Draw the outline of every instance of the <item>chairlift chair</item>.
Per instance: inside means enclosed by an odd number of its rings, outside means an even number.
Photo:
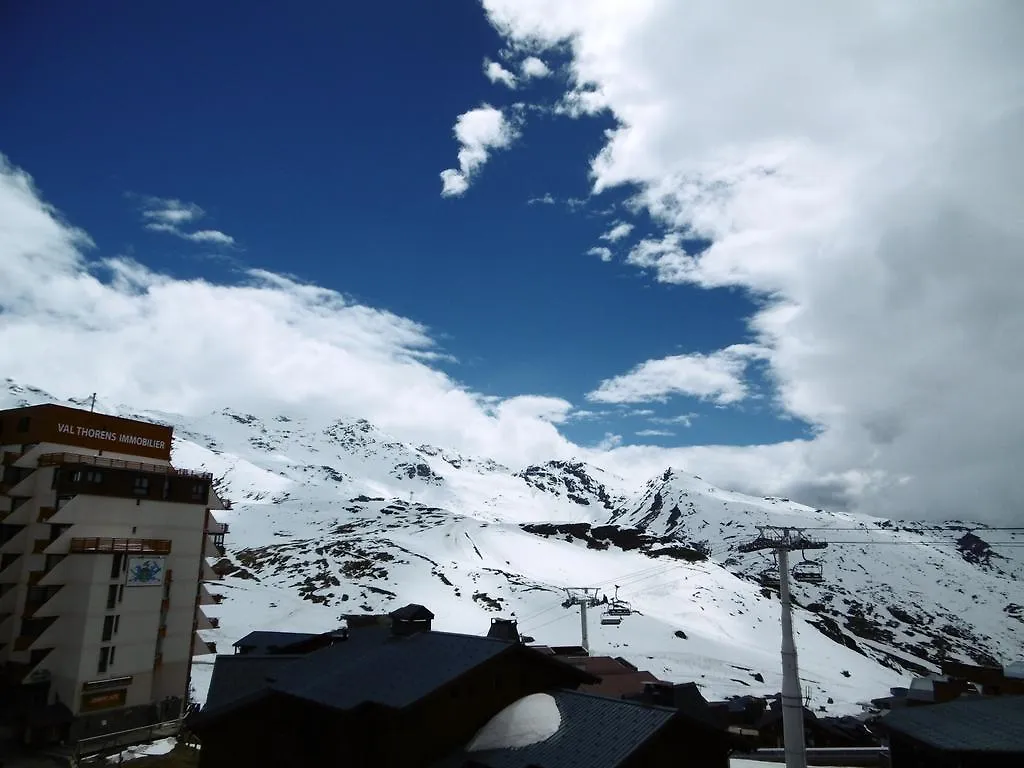
[[[611,613],[611,608],[602,613],[600,623],[604,625],[619,626],[622,622],[621,615],[615,615]]]
[[[606,611],[606,615],[616,617],[628,616],[632,615],[632,610],[630,604],[626,601],[619,598],[618,593],[619,587],[616,585],[614,596],[610,602],[609,607]]]
[[[822,565],[818,562],[806,558],[794,566],[791,572],[793,579],[797,581],[816,584],[824,581]]]

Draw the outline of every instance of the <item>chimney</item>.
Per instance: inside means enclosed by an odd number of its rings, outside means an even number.
[[[490,627],[486,637],[501,640],[512,643],[518,643],[522,642],[517,626],[517,622],[515,619],[497,618],[492,618]]]
[[[434,614],[422,605],[416,604],[410,604],[394,611],[390,614],[392,635],[402,637],[409,636],[423,632],[429,632]]]
[[[644,699],[646,702],[663,706],[675,706],[674,684],[666,681],[644,681]]]

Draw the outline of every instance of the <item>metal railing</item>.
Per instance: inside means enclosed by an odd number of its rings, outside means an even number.
[[[84,553],[97,553],[101,554],[114,553],[159,554],[169,554],[171,550],[171,540],[156,539],[94,538],[72,538],[70,542],[70,552],[75,554]]]
[[[38,460],[39,466],[58,466],[66,464],[80,464],[99,467],[134,470],[144,472],[164,474],[208,480],[212,480],[212,473],[181,469],[166,465],[139,462],[67,452],[43,454]]]
[[[182,717],[172,720],[118,732],[90,737],[79,740],[76,745],[72,764],[77,766],[80,759],[86,756],[96,754],[117,748],[124,748],[178,735],[183,723]]]
[[[807,762],[809,766],[888,766],[889,749],[880,745],[871,747],[806,747]],[[773,763],[785,763],[785,748],[762,748],[750,753],[743,754],[733,753],[732,757]]]

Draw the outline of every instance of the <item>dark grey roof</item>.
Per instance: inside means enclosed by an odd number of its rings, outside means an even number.
[[[405,621],[416,620],[426,620],[434,618],[434,614],[425,607],[418,604],[409,604],[393,611],[389,614],[391,618]]]
[[[271,686],[272,690],[339,709],[349,709],[366,702],[402,709],[482,663],[515,647],[506,642],[475,636],[438,632],[422,632],[406,637],[393,637],[385,630],[364,629],[352,633],[349,640],[307,655],[298,660],[278,682]]]
[[[572,691],[552,691],[562,719],[559,730],[547,740],[526,747],[457,753],[436,764],[435,768],[459,768],[471,760],[489,768],[528,768],[533,765],[548,768],[616,768],[671,720],[677,714],[673,709]]]
[[[898,709],[885,716],[879,723],[884,730],[898,733],[944,751],[963,752],[1024,753],[1024,696],[963,697],[947,703]]]
[[[295,643],[311,639],[318,635],[311,633],[283,632],[272,631],[253,631],[236,642],[232,647],[256,647],[255,653],[267,653],[273,648],[282,648]]]
[[[223,655],[216,658],[206,701],[203,708],[206,713],[224,708],[237,701],[267,688],[269,684],[268,678],[278,675],[291,663],[302,656],[281,655],[264,655],[254,654]]]

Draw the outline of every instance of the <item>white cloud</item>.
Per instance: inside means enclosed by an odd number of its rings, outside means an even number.
[[[693,419],[697,418],[698,414],[693,412],[669,417],[654,417],[649,420],[653,423],[670,425],[675,424],[687,427],[692,426]]]
[[[626,222],[616,222],[609,231],[601,235],[601,239],[614,243],[628,236],[634,230],[634,225]]]
[[[748,389],[744,381],[744,374],[750,359],[762,355],[761,350],[751,345],[734,345],[709,355],[701,354],[677,355],[644,362],[625,374],[603,381],[597,389],[587,395],[588,399],[595,402],[616,403],[636,403],[662,401],[673,395],[690,395],[724,405],[738,402],[748,397]]]
[[[522,61],[520,65],[520,71],[523,79],[543,78],[551,75],[551,70],[545,62],[536,56],[529,56]]]
[[[783,477],[808,500],[845,498],[858,507],[883,514],[973,517],[1015,514],[1024,438],[1024,310],[1019,286],[1024,284],[1024,144],[1024,50],[1007,30],[1020,27],[1016,3],[952,3],[923,10],[911,0],[838,4],[647,0],[634,3],[483,0],[488,14],[509,45],[527,41],[538,53],[558,45],[570,50],[572,85],[562,108],[578,115],[606,107],[619,123],[590,167],[595,192],[624,184],[637,191],[636,202],[664,226],[665,236],[635,248],[629,259],[666,282],[740,288],[760,301],[750,324],[770,353],[768,363],[782,409],[815,425],[816,439],[773,448],[693,452],[690,457],[744,476],[743,460],[766,487]],[[713,242],[702,253],[687,253],[683,243],[693,235]]]
[[[539,197],[531,198],[526,202],[531,205],[536,204],[554,205],[558,202],[550,193],[546,193]]]
[[[181,235],[186,239],[196,242],[210,242],[227,245],[235,243],[234,238],[218,230],[201,230]]]
[[[457,118],[454,129],[454,133],[461,146],[458,155],[459,169],[448,169],[440,173],[443,184],[441,196],[449,197],[462,195],[468,189],[470,182],[486,161],[491,151],[508,147],[518,136],[518,130],[502,111],[484,103],[481,107],[465,112]]]
[[[565,420],[570,404],[551,397],[489,398],[465,389],[429,364],[440,354],[427,328],[409,319],[354,302],[340,293],[260,270],[246,271],[237,285],[175,279],[123,258],[88,260],[84,251],[92,245],[87,235],[65,224],[34,188],[29,177],[0,158],[0,372],[20,382],[42,387],[64,398],[98,390],[107,400],[150,409],[197,415],[229,405],[241,409],[280,409],[329,419],[346,414],[367,418],[404,439],[439,444],[517,464],[580,453],[560,435],[553,423]]]
[[[610,262],[613,257],[611,250],[606,247],[600,246],[592,247],[587,251],[587,255],[596,256],[600,258],[604,262]]]
[[[188,203],[175,199],[165,199],[148,196],[145,200],[145,207],[143,211],[143,218],[155,224],[152,228],[159,229],[166,225],[179,225],[205,216],[204,211],[194,203]]]
[[[235,239],[222,231],[209,229],[188,232],[183,229],[183,225],[195,222],[206,215],[204,210],[196,204],[174,199],[148,196],[143,198],[142,216],[145,228],[151,231],[168,233],[193,242],[210,243],[228,246],[235,244]]]
[[[643,437],[670,437],[675,436],[673,432],[667,430],[653,429],[645,429],[635,432],[636,436]]]
[[[511,72],[503,67],[501,63],[485,58],[483,64],[484,75],[493,83],[501,83],[511,89],[517,88],[517,80],[515,75]]]

